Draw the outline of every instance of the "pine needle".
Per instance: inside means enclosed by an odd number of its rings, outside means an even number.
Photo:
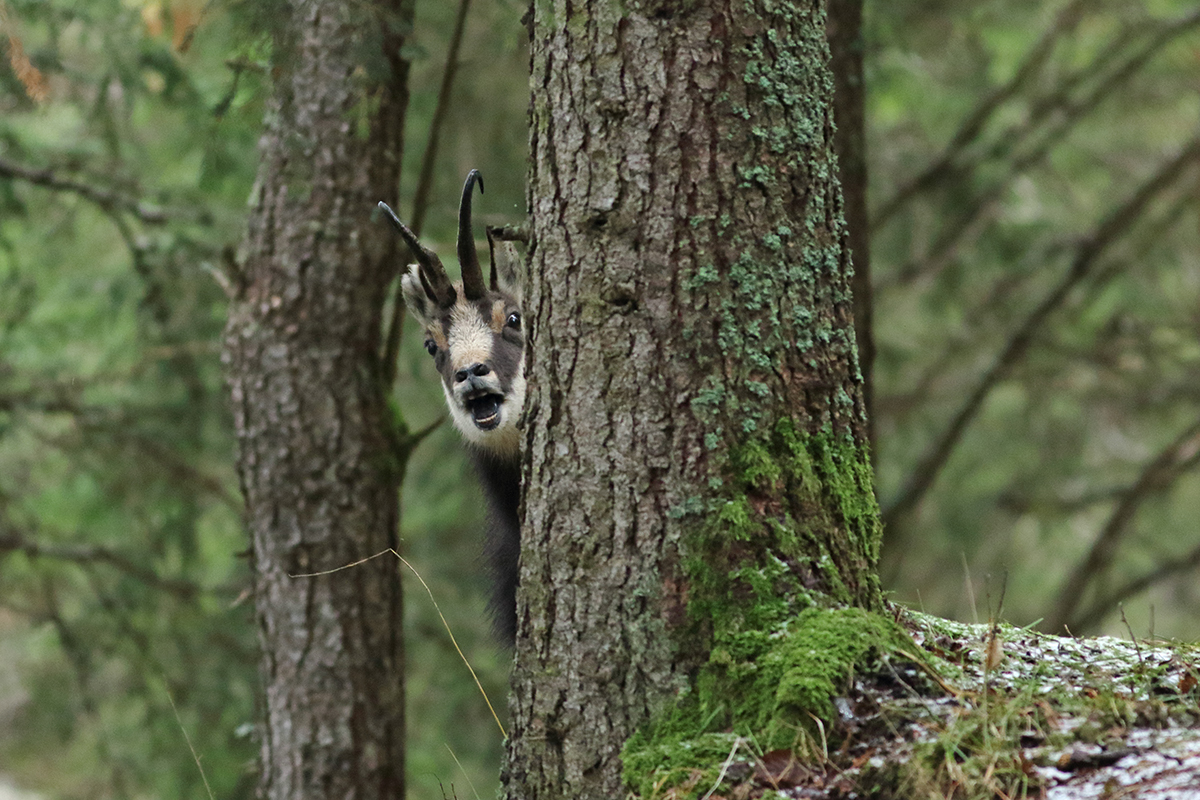
[[[480,796],[473,784],[468,774],[455,753],[448,743],[444,743],[446,748],[450,753],[457,766],[458,766],[468,784],[477,800],[481,800]]]
[[[207,793],[210,800],[215,800],[213,792],[207,778],[199,757],[188,734],[176,705],[164,678],[164,690],[174,713],[178,724],[198,769]]]
[[[402,556],[393,548],[388,548],[375,554],[333,569],[312,573],[288,575],[292,578],[310,578],[328,575],[356,567],[389,553],[393,555],[414,574],[428,594],[457,652],[470,673],[476,685],[495,721],[503,737],[507,739],[507,733],[498,716],[476,673],[458,643],[430,588],[418,571]]]

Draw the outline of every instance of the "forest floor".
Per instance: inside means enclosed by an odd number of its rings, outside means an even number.
[[[0,800],[39,800],[43,796],[21,790],[16,786],[4,775],[0,774]]]
[[[712,791],[697,794],[707,799],[769,796],[829,799],[996,798],[1200,800],[1200,647],[1110,638],[1079,639],[1051,636],[1003,625],[967,625],[900,610],[896,619],[909,630],[919,653],[891,653],[867,673],[852,677],[846,695],[836,701],[839,718],[827,737],[823,725],[800,759],[790,750],[739,760],[732,753]]]

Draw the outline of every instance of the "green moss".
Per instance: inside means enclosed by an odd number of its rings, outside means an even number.
[[[915,649],[907,634],[889,618],[855,608],[810,608],[788,620],[780,620],[774,628],[748,629],[719,642],[695,682],[695,689],[629,740],[622,754],[628,788],[642,798],[663,797],[682,787],[701,787],[700,794],[715,784],[722,764],[741,746],[749,750],[743,757],[782,748],[796,749],[812,739],[819,718],[828,730],[835,715],[834,698],[842,693],[849,677],[881,656]]]
[[[837,558],[824,547],[834,525],[874,552],[878,516],[866,453],[850,439],[824,431],[807,435],[787,419],[747,437],[723,459],[714,459],[714,475],[707,486],[717,497],[690,498],[670,511],[684,525],[683,568],[688,583],[690,625],[680,635],[693,641],[701,633],[712,645],[690,688],[678,702],[630,740],[624,752],[626,781],[642,797],[663,797],[671,789],[704,792],[716,782],[721,765],[738,742],[756,752],[799,747],[814,736],[819,721],[832,730],[835,700],[849,675],[880,655],[916,649],[894,621],[847,604],[864,600],[842,582]]]
[[[828,721],[835,719],[833,699],[841,693],[852,671],[879,653],[890,654],[898,650],[913,650],[911,640],[891,619],[855,608],[832,609],[811,609],[801,614],[779,646],[773,648],[765,661],[765,678],[758,681],[763,692],[758,723],[766,732],[764,745],[769,749],[791,745],[796,727],[812,724],[809,715]]]
[[[872,564],[877,552],[879,525],[869,460],[864,447],[827,432],[803,434],[790,419],[782,419],[769,430],[745,434],[743,443],[730,451],[723,463],[715,463],[713,476],[722,490],[718,496],[687,504],[692,517],[682,544],[685,571],[690,587],[690,607],[697,624],[716,633],[747,622],[744,618],[751,607],[758,624],[795,614],[794,598],[808,597],[808,586],[828,593],[834,602],[873,607],[879,602],[877,585],[871,584],[859,592],[844,585],[840,573],[847,566],[845,554],[829,551],[830,542],[841,539]],[[779,564],[787,566],[763,588],[743,580],[746,568],[774,571]],[[754,542],[754,547],[739,546],[744,542]]]
[[[720,773],[720,766],[737,744],[737,737],[732,734],[712,734],[672,737],[666,735],[648,739],[640,732],[630,739],[622,753],[623,763],[627,786],[642,798],[662,798],[671,790],[713,786]],[[673,720],[663,719],[664,726],[669,726],[672,722],[683,723],[683,718]],[[701,796],[707,789],[698,789],[694,796]],[[631,782],[630,776],[639,776]],[[688,729],[685,723],[681,728]]]

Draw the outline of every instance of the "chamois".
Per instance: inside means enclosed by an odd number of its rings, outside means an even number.
[[[438,257],[423,245],[384,202],[378,203],[418,260],[401,278],[405,304],[425,332],[424,348],[433,356],[453,423],[464,437],[487,500],[488,514],[486,549],[493,585],[491,607],[497,635],[511,646],[515,638],[519,544],[520,434],[517,424],[523,409],[525,390],[521,297],[514,258],[498,258],[491,228],[487,230],[491,254],[490,287],[485,285],[471,229],[471,204],[475,183],[483,193],[483,179],[476,169],[467,176],[460,203],[457,246],[463,280],[452,283]]]

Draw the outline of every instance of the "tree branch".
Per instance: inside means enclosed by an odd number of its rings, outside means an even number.
[[[916,176],[898,189],[892,197],[883,204],[875,216],[875,227],[880,228],[887,224],[899,209],[914,196],[932,187],[954,172],[953,163],[963,150],[977,139],[993,114],[1043,68],[1060,40],[1074,30],[1081,18],[1088,0],[1074,0],[1059,12],[1055,20],[1029,52],[1010,80],[992,91],[966,118],[941,154]]]
[[[964,240],[987,222],[986,215],[1006,193],[1016,179],[1044,161],[1049,153],[1071,133],[1079,123],[1146,65],[1151,58],[1176,38],[1200,23],[1200,11],[1160,24],[1142,46],[1122,60],[1123,46],[1119,41],[1106,49],[1086,68],[1067,81],[1060,91],[1035,104],[1027,119],[1019,125],[1012,126],[997,137],[995,145],[973,163],[945,166],[936,177],[940,178],[969,172],[982,163],[1012,158],[1003,175],[977,195],[953,222],[942,230],[926,256],[906,263],[891,273],[883,285],[908,284],[920,276],[939,273],[955,258]],[[1092,79],[1096,80],[1081,96],[1072,98],[1068,96],[1075,87],[1087,85]],[[1018,152],[1025,142],[1036,136],[1035,141],[1023,152]],[[1052,122],[1047,128],[1041,127],[1048,119]],[[934,181],[921,188],[928,188],[938,181]]]
[[[20,180],[50,189],[75,194],[93,203],[105,211],[122,211],[130,213],[146,224],[162,224],[168,221],[168,214],[163,209],[151,206],[108,189],[99,188],[78,180],[61,176],[51,168],[38,169],[22,165],[0,157],[0,177]]]
[[[1107,571],[1115,557],[1118,548],[1136,513],[1149,497],[1167,488],[1190,468],[1200,462],[1200,419],[1198,419],[1157,455],[1143,470],[1137,479],[1124,493],[1084,559],[1077,564],[1062,585],[1052,611],[1046,622],[1046,630],[1058,632],[1066,625],[1075,631],[1079,621],[1074,619],[1075,612],[1083,599],[1083,593],[1093,580]]]
[[[1108,595],[1098,599],[1085,610],[1076,616],[1068,625],[1072,631],[1083,631],[1093,628],[1114,608],[1130,598],[1175,575],[1200,567],[1200,544],[1182,557],[1166,561],[1147,573],[1126,583]]]
[[[178,454],[149,437],[136,431],[126,416],[109,414],[106,409],[88,407],[67,396],[67,388],[53,385],[46,390],[52,396],[48,399],[41,399],[38,392],[31,390],[10,394],[0,394],[0,411],[29,411],[38,413],[71,415],[83,431],[97,431],[111,437],[116,444],[126,444],[135,448],[162,469],[178,486],[199,487],[210,494],[227,507],[240,514],[243,505],[218,478],[199,469]],[[68,449],[59,438],[41,436],[42,440],[64,450]],[[78,390],[94,384],[80,383],[70,389]],[[136,417],[149,412],[144,408]]]
[[[48,558],[82,565],[105,564],[147,585],[184,600],[190,600],[198,594],[201,588],[189,581],[162,578],[151,570],[137,564],[128,557],[115,551],[100,546],[41,544],[27,534],[16,529],[4,519],[0,519],[0,554],[19,552],[30,558]]]
[[[430,126],[426,149],[422,159],[421,169],[413,203],[413,215],[410,227],[418,236],[421,232],[429,204],[438,147],[445,118],[449,108],[452,89],[459,65],[459,56],[470,0],[460,0],[449,45],[436,105]]]
[[[1102,75],[1082,97],[1059,102],[1039,104],[1023,126],[1010,128],[998,138],[996,148],[979,161],[996,160],[1016,154],[1002,176],[977,196],[949,227],[943,230],[927,255],[919,261],[910,261],[895,271],[889,283],[907,284],[920,276],[939,273],[955,258],[965,237],[978,229],[977,224],[986,221],[985,216],[1007,192],[1016,179],[1044,161],[1049,153],[1070,134],[1081,121],[1149,62],[1154,55],[1181,34],[1200,23],[1200,11],[1162,25],[1144,45],[1105,75],[1101,69],[1087,76]],[[1023,143],[1038,133],[1041,125],[1054,111],[1058,111],[1051,124],[1024,153],[1016,153]],[[1117,57],[1106,53],[1096,59],[1103,64]],[[958,171],[970,169],[971,165],[962,165]]]
[[[405,438],[403,444],[410,451],[426,438],[443,423],[447,420],[447,415],[441,415],[425,426],[417,431],[408,433]]]
[[[961,369],[960,356],[977,353],[982,341],[974,331],[997,323],[999,310],[1007,308],[1013,294],[1028,291],[1026,278],[1040,265],[1053,262],[1070,249],[1067,237],[1059,236],[1046,245],[1028,248],[1011,273],[998,280],[986,297],[964,315],[965,321],[946,342],[940,353],[922,368],[917,379],[909,382],[912,388],[880,399],[879,406],[893,425],[916,409],[924,407],[933,387],[950,385],[954,378],[951,369]],[[1193,213],[1197,198],[1191,186],[1182,186],[1166,212],[1140,226],[1137,237],[1124,246],[1124,250],[1138,257],[1167,236],[1170,229]],[[1033,506],[1048,506],[1062,513],[1072,513],[1102,500],[1109,500],[1124,488],[1117,485],[1106,492],[1074,500],[1047,497],[1035,498],[1012,492],[998,499],[998,505],[1013,513],[1023,513]],[[1109,261],[1088,284],[1088,293],[1093,296],[1112,280],[1130,268],[1129,260]],[[1097,353],[1089,352],[1066,352],[1065,358],[1090,361],[1102,367],[1104,361]],[[1187,384],[1174,387],[1175,394],[1190,401],[1194,388]],[[1156,390],[1162,392],[1162,384],[1156,384]],[[1081,308],[1087,306],[1085,301],[1078,304]]]
[[[883,513],[886,531],[919,504],[938,476],[967,428],[974,419],[991,391],[1028,350],[1036,334],[1049,316],[1061,306],[1072,289],[1088,276],[1108,247],[1128,230],[1145,212],[1153,199],[1176,182],[1188,166],[1200,157],[1200,136],[1184,146],[1176,157],[1165,163],[1122,204],[1111,212],[1076,249],[1076,254],[1068,271],[1011,335],[1007,343],[953,417],[951,423],[920,460],[903,487]]]

